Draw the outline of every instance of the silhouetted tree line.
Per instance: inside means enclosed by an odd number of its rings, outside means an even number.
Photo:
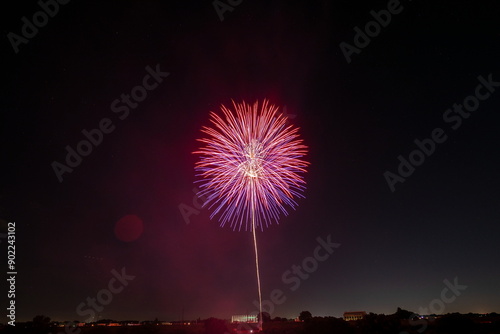
[[[421,319],[412,312],[399,308],[391,315],[369,313],[362,320],[352,321],[346,321],[341,318],[313,316],[309,311],[302,311],[299,316],[300,322],[294,322],[284,318],[277,317],[271,320],[269,314],[263,314],[264,326],[263,334],[415,334],[500,334],[500,315],[493,313],[486,315],[454,313],[438,316],[434,319]],[[72,327],[67,332],[65,328],[56,327],[49,317],[38,315],[32,320],[16,327],[8,326],[0,327],[0,333],[55,334],[188,334],[221,334],[234,333],[235,326],[226,320],[211,318],[199,322],[204,326],[179,328],[174,326],[159,326],[159,321],[143,322],[141,326],[108,327],[102,326],[78,328]],[[107,322],[115,322],[111,320]]]
[[[341,318],[329,317],[316,317],[307,311],[302,311],[299,316],[299,320],[303,321],[302,326],[293,328],[287,327],[280,328],[274,327],[268,331],[264,325],[264,334],[375,334],[484,334],[500,334],[500,315],[493,313],[488,315],[488,317],[480,317],[476,314],[462,314],[456,313],[443,315],[433,319],[421,319],[413,312],[399,308],[394,314],[387,315],[370,313],[366,315],[364,319],[355,321],[346,321]]]
[[[323,318],[313,317],[304,323],[303,334],[313,334],[328,333],[345,334],[412,334],[491,334],[500,333],[500,317],[495,314],[490,315],[490,320],[481,322],[482,318],[477,315],[471,314],[462,314],[456,313],[443,315],[433,319],[421,319],[413,312],[398,308],[394,314],[389,315],[369,313],[364,319],[350,322],[346,322],[341,319],[327,317]]]

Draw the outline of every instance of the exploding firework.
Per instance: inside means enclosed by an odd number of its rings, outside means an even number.
[[[205,206],[214,207],[211,217],[219,213],[222,227],[228,222],[233,229],[240,229],[245,224],[246,231],[250,223],[253,235],[260,313],[259,328],[262,329],[262,303],[258,253],[256,235],[256,227],[262,229],[273,221],[278,222],[280,214],[287,215],[286,206],[294,208],[297,204],[293,198],[301,196],[306,184],[302,176],[309,164],[301,158],[307,153],[307,148],[298,137],[298,129],[286,124],[287,118],[277,112],[277,108],[269,105],[265,99],[260,109],[257,101],[253,106],[245,103],[238,104],[233,102],[235,114],[222,105],[223,118],[212,112],[211,121],[214,127],[203,127],[201,131],[209,137],[198,140],[206,145],[194,153],[202,155],[200,159],[195,165],[195,169],[202,178],[199,196],[206,197]]]
[[[298,205],[294,198],[300,198],[305,187],[303,175],[309,163],[301,159],[307,152],[307,148],[299,138],[298,129],[286,124],[287,118],[277,112],[279,108],[269,105],[265,99],[259,109],[258,101],[252,106],[244,102],[239,104],[233,102],[234,113],[222,105],[223,118],[212,111],[211,116],[212,127],[203,127],[201,131],[209,137],[198,140],[206,145],[193,153],[202,155],[194,168],[201,178],[199,196],[207,198],[204,205],[212,209],[211,218],[219,213],[221,226],[229,223],[233,229],[248,230],[253,219],[256,227],[262,230],[274,221],[277,223],[281,214],[287,215],[287,207],[294,208]]]

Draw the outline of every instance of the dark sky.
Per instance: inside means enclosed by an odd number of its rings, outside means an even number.
[[[57,320],[89,318],[87,297],[109,301],[94,318],[179,320],[183,314],[188,319],[213,316],[224,318],[253,311],[257,293],[251,233],[221,228],[205,208],[185,221],[178,207],[193,206],[194,157],[201,126],[208,124],[210,111],[218,111],[221,104],[268,99],[291,115],[309,149],[306,198],[298,201],[298,209],[258,235],[263,298],[268,300],[273,289],[283,293],[271,316],[295,317],[304,309],[315,315],[341,316],[344,311],[360,310],[390,314],[399,306],[416,312],[429,307],[440,312],[500,312],[499,254],[500,186],[499,168],[500,80],[500,7],[496,1],[401,1],[387,25],[371,33],[370,43],[351,55],[349,64],[339,45],[343,42],[355,47],[355,26],[364,31],[373,14],[392,6],[394,1],[244,1],[219,17],[211,1],[119,1],[95,2],[73,1],[63,5],[15,52],[7,34],[22,35],[23,16],[31,22],[41,7],[36,1],[12,2],[2,13],[4,86],[1,92],[1,138],[2,174],[0,196],[1,233],[6,233],[8,222],[16,221],[16,294],[17,320],[22,321],[43,313]],[[59,181],[51,165],[56,161],[65,165],[68,144],[73,150],[85,137],[82,131],[98,128],[103,121],[111,129],[82,161]],[[383,173],[398,174],[399,156],[406,160],[418,147],[414,141],[430,139],[435,128],[442,129],[445,142],[438,143],[422,163],[418,151],[411,155],[419,166],[392,190]],[[120,101],[122,94],[140,93],[148,66],[170,74],[145,82],[152,87],[142,101],[130,108]],[[311,261],[320,238],[341,245],[323,262]],[[123,270],[133,277],[122,290],[111,272]],[[311,269],[306,280],[288,271],[304,262]],[[458,296],[446,288],[445,280],[463,285]],[[471,112],[446,111],[466,101]],[[118,222],[127,215],[136,216],[124,230]],[[3,264],[7,255],[5,234],[1,244]],[[492,82],[486,87],[479,78]],[[109,282],[117,293],[109,292]]]

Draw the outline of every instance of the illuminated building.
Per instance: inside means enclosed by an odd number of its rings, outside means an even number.
[[[231,318],[231,322],[233,323],[237,323],[241,322],[246,323],[256,323],[258,322],[258,318],[257,315],[233,315]]]
[[[352,321],[359,320],[363,319],[366,315],[366,312],[362,311],[357,311],[359,312],[344,312],[344,313],[343,317],[345,321]]]

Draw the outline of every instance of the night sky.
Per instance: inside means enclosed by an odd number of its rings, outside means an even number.
[[[42,9],[36,1],[12,2],[2,12],[4,86],[1,92],[1,152],[0,219],[2,274],[6,278],[7,222],[16,222],[16,320],[26,321],[41,313],[57,320],[87,320],[90,316],[87,298],[112,298],[92,319],[172,320],[223,317],[256,311],[257,290],[252,234],[219,227],[206,207],[184,219],[180,208],[193,207],[196,151],[201,127],[209,123],[209,112],[236,102],[268,99],[289,115],[309,148],[306,198],[298,200],[298,209],[258,234],[263,299],[268,300],[273,289],[283,293],[270,315],[293,318],[306,309],[314,315],[340,317],[345,310],[392,314],[399,307],[413,311],[439,305],[446,280],[467,286],[454,295],[449,289],[441,312],[500,312],[499,226],[500,214],[500,130],[500,7],[496,1],[400,1],[235,1],[220,17],[211,1],[119,1],[95,2],[73,1],[59,5],[58,11],[41,24],[37,33],[13,46],[11,32],[22,38],[23,17],[33,23],[33,15]],[[73,149],[97,127],[109,133],[95,136],[91,152],[58,178],[53,162],[66,165],[67,146]],[[371,23],[369,41],[363,38],[366,24],[387,7],[394,11],[385,27]],[[312,260],[320,239],[340,245],[323,261]],[[305,263],[311,272],[301,278],[291,270]],[[112,277],[123,269],[129,277],[124,287]],[[416,140],[427,144],[428,154],[418,153]],[[142,101],[121,100],[132,92]],[[409,170],[410,156],[418,166]],[[6,285],[2,283],[2,296],[7,294]]]

